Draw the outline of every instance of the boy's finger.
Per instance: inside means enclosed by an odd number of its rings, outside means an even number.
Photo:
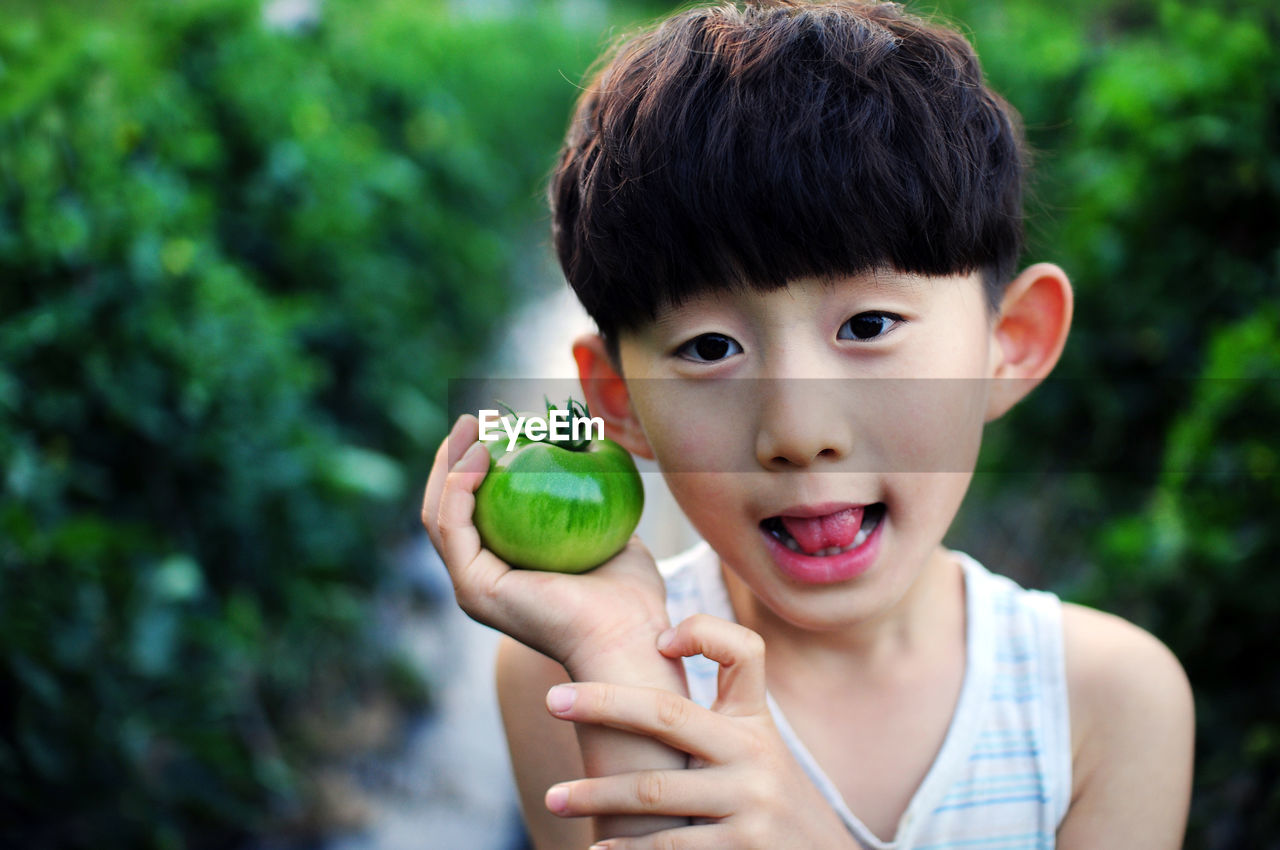
[[[473,523],[476,491],[487,474],[489,467],[489,453],[482,444],[474,443],[462,455],[445,476],[439,499],[438,515],[439,551],[452,577],[461,603],[475,589],[483,595],[508,568],[495,557],[482,557],[484,553],[479,533]]]
[[[755,715],[767,711],[764,641],[756,632],[733,622],[706,614],[695,614],[659,637],[658,649],[668,657],[686,657],[700,654],[719,663],[717,686],[718,694],[713,710],[731,716]]]
[[[682,817],[723,818],[733,813],[734,800],[724,782],[720,781],[710,770],[650,770],[562,783],[549,788],[544,802],[549,811],[561,817],[602,816],[632,814],[647,814]]]
[[[555,716],[561,719],[622,730],[655,739],[706,763],[719,763],[741,738],[726,718],[666,689],[618,685],[600,682],[581,682],[555,686],[547,693],[547,708]]]
[[[438,448],[426,486],[422,509],[422,521],[433,544],[439,550],[441,546],[438,515],[441,495],[448,473],[478,436],[478,420],[468,414],[463,414],[455,423],[449,434]]]

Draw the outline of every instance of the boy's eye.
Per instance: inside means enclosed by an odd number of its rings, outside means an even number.
[[[838,334],[839,339],[871,340],[884,334],[901,321],[901,317],[892,314],[880,312],[865,312],[853,316],[842,325]]]
[[[714,362],[722,360],[732,355],[743,352],[741,346],[732,338],[719,334],[710,333],[700,335],[680,346],[677,350],[677,355],[696,362]]]

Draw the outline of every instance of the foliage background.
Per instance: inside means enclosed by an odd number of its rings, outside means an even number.
[[[631,22],[666,11],[668,4],[528,4],[499,15],[469,16],[442,2],[330,0],[317,20],[289,30],[266,28],[256,0],[11,5],[0,32],[0,693],[0,842],[25,847],[232,847],[262,836],[300,840],[325,834],[313,778],[327,756],[322,734],[372,692],[412,709],[430,694],[379,635],[371,603],[394,545],[413,529],[419,480],[442,433],[445,381],[478,361],[528,290],[520,266],[546,226],[539,195],[582,71],[598,52],[607,21]],[[1171,645],[1197,688],[1199,766],[1188,847],[1280,847],[1280,682],[1271,667],[1280,601],[1276,427],[1280,417],[1280,15],[1269,2],[953,0],[927,8],[964,23],[996,84],[1022,112],[1039,157],[1028,256],[1061,262],[1078,288],[1077,320],[1060,374],[995,430],[953,542],[1028,581],[1133,618]]]

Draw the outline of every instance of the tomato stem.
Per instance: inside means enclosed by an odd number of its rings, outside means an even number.
[[[570,396],[566,401],[564,409],[569,413],[569,419],[571,424],[579,418],[590,419],[588,408],[586,404],[577,400]],[[570,439],[560,440],[549,440],[553,444],[571,451],[584,451],[590,442],[590,436],[574,439],[570,435]],[[550,420],[552,411],[560,409],[552,404],[548,397],[544,395],[544,401],[546,405],[548,420]]]

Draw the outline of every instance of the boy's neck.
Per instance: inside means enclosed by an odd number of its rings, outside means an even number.
[[[963,571],[956,559],[944,548],[938,546],[916,580],[897,603],[873,619],[861,621],[843,629],[818,631],[802,628],[783,619],[767,607],[731,569],[721,568],[736,619],[765,638],[770,682],[800,670],[806,675],[852,677],[876,680],[884,676],[896,677],[904,669],[915,666],[911,662],[947,649],[965,645],[965,595]]]

